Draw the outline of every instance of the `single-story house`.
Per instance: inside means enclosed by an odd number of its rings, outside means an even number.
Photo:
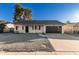
[[[74,28],[75,23],[65,23],[64,28],[64,33],[73,33],[75,31],[73,30]]]
[[[14,30],[14,24],[10,22],[6,22],[6,25],[4,29],[4,32],[13,32]]]
[[[72,34],[75,33],[79,33],[79,23],[66,23],[64,26],[64,33],[68,33]]]
[[[79,35],[79,23],[77,23],[73,26],[74,30],[73,28],[74,33],[78,33]]]
[[[64,25],[65,24],[58,21],[54,20],[32,20],[28,21],[23,21],[19,22],[21,21],[14,23],[14,32],[23,33],[62,33],[63,35],[64,31],[64,28],[63,30]]]

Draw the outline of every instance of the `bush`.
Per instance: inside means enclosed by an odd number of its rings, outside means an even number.
[[[17,32],[16,30],[15,33],[19,34],[18,30]]]
[[[41,33],[44,35],[45,35],[45,33]]]
[[[77,33],[79,34],[79,30]]]
[[[0,29],[0,33],[2,33],[4,31]]]

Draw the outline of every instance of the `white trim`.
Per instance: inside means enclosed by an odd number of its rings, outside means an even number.
[[[62,34],[64,34],[64,26],[62,26]]]

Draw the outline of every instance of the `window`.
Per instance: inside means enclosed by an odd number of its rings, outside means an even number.
[[[60,25],[59,28],[62,28]]]
[[[18,26],[16,26],[16,30],[18,30]]]
[[[34,26],[32,26],[32,30],[34,30]]]
[[[22,26],[22,30],[24,30],[24,26]]]
[[[41,28],[41,26],[39,26],[39,31]]]
[[[37,28],[37,26],[35,26],[35,31]]]
[[[58,26],[58,28],[63,28],[60,26]]]

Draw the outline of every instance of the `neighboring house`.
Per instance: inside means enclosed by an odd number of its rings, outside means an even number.
[[[14,32],[23,33],[62,33],[63,35],[64,31],[64,28],[63,30],[64,23],[58,22],[60,21],[52,20],[29,20],[31,21],[26,21],[14,23]]]
[[[73,31],[74,29],[74,33],[78,33],[79,35],[79,23],[76,23],[74,26],[74,27]]]
[[[6,22],[6,26],[5,27],[4,32],[13,32],[14,30],[14,24],[13,24],[10,22]]]
[[[66,23],[64,26],[64,33],[71,33],[71,34],[75,33],[79,33],[79,23]]]
[[[74,32],[73,28],[74,30],[74,24],[76,23],[66,23],[64,26],[64,33],[73,33]]]

